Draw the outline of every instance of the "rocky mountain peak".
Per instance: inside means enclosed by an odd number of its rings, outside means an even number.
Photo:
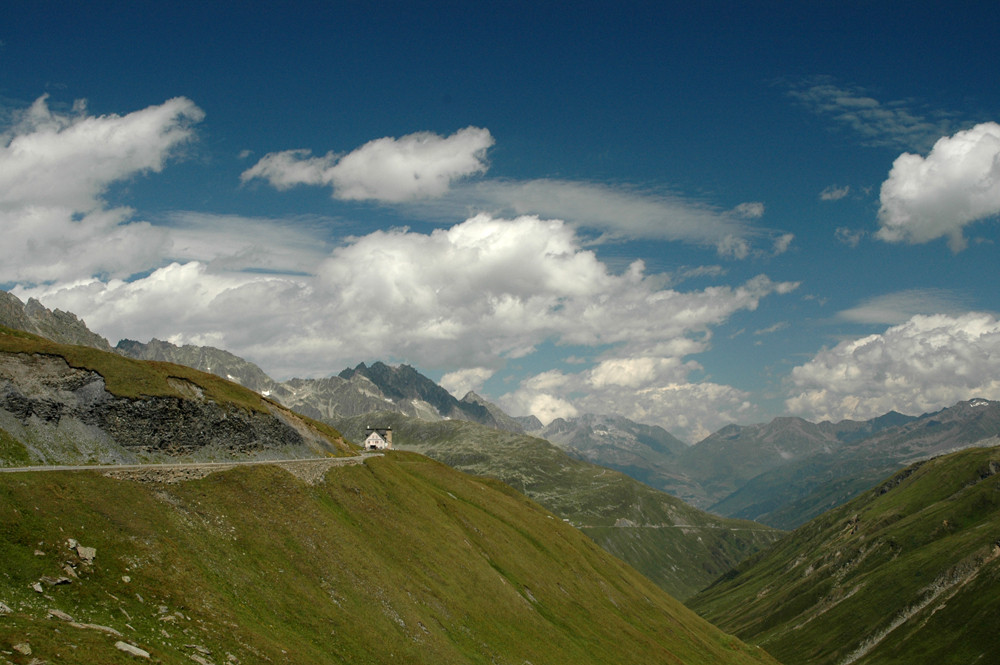
[[[106,339],[90,330],[82,320],[72,313],[57,309],[51,311],[35,299],[31,298],[25,303],[15,296],[5,291],[0,291],[0,325],[32,333],[60,343],[87,346],[107,351],[111,351],[111,346]]]

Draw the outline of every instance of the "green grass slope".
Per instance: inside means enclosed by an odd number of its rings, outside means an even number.
[[[233,404],[254,411],[265,411],[264,398],[259,394],[222,378],[187,367],[165,362],[136,360],[90,347],[60,344],[29,333],[0,326],[0,352],[15,353],[36,353],[63,357],[71,367],[96,371],[104,378],[107,390],[118,397],[135,398],[165,396],[183,398],[188,397],[167,379],[174,378],[187,380],[204,390],[206,397],[216,402]]]
[[[796,530],[786,539],[748,561],[687,603],[712,622],[750,642],[761,645],[785,664],[978,663],[994,662],[1000,609],[1000,461],[1000,448],[975,448],[912,465],[844,505],[826,513]]]
[[[2,365],[15,357],[60,358],[70,368],[95,372],[103,379],[105,391],[114,397],[134,402],[148,401],[164,398],[178,402],[213,404],[224,420],[228,414],[248,414],[248,420],[258,424],[277,419],[299,432],[303,441],[293,456],[316,455],[349,455],[355,452],[332,426],[297,414],[251,390],[212,374],[168,362],[137,360],[91,347],[60,344],[33,334],[0,326],[0,386],[11,380],[15,388],[25,388],[26,382],[28,393],[38,392],[45,379],[29,371],[5,376]],[[84,427],[61,426],[58,418],[49,427],[39,423],[16,422],[0,417],[0,466],[57,463],[90,463],[101,460],[125,462],[148,461],[167,461],[173,454],[149,454],[138,457],[114,444],[107,433],[97,433]],[[206,449],[197,459],[215,458],[231,452]],[[59,390],[49,385],[51,400],[58,400]],[[129,415],[121,412],[120,418],[123,422]],[[279,457],[281,452],[267,451]],[[185,423],[189,429],[197,424]]]
[[[682,599],[701,589],[744,558],[779,539],[784,533],[752,522],[723,518],[695,509],[675,497],[638,482],[624,474],[572,458],[559,447],[539,438],[495,430],[466,421],[422,421],[384,412],[336,422],[347,438],[362,441],[366,425],[393,426],[395,447],[417,451],[470,474],[498,479],[530,497],[593,538],[601,547],[629,563],[673,595]]]
[[[145,484],[108,478],[94,472],[0,473],[0,604],[0,657],[10,662],[131,663],[143,661],[115,647],[118,642],[140,648],[158,663],[393,663],[628,663],[742,664],[775,662],[762,650],[725,635],[572,528],[500,482],[470,477],[417,454],[395,452],[359,465],[331,469],[320,483],[310,485],[273,466],[245,467],[178,484]],[[86,550],[70,549],[69,538],[97,552],[88,564]],[[49,586],[63,576],[72,582]]]

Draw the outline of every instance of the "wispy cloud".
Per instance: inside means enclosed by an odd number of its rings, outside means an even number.
[[[864,230],[854,229],[846,227],[838,227],[835,231],[835,237],[838,241],[851,247],[856,247],[860,244],[861,240],[867,236],[868,232]]]
[[[759,336],[768,335],[787,328],[789,327],[789,323],[785,321],[781,321],[774,324],[766,328],[761,329],[754,331],[753,335]]]
[[[917,315],[943,314],[956,315],[969,310],[968,298],[949,290],[939,289],[911,289],[873,297],[865,300],[855,307],[837,313],[839,319],[855,323],[874,324],[901,324]]]
[[[407,209],[411,214],[442,220],[465,216],[482,211],[495,215],[514,216],[529,214],[566,221],[576,227],[599,234],[601,242],[628,239],[648,239],[677,241],[717,248],[720,254],[741,258],[747,254],[754,240],[774,234],[754,225],[764,211],[763,203],[747,203],[728,211],[704,202],[673,194],[640,190],[636,188],[585,182],[550,179],[520,181],[491,179],[457,185],[448,194],[437,199],[417,202]],[[747,248],[742,256],[731,248],[735,244]]]
[[[485,152],[494,142],[488,130],[470,127],[445,138],[428,132],[373,141],[345,155],[330,153],[316,158],[306,149],[269,153],[240,176],[244,183],[261,178],[279,190],[305,184],[330,187],[334,198],[370,200],[397,206],[411,217],[447,224],[482,213],[500,217],[531,215],[565,221],[593,236],[596,243],[638,239],[677,241],[714,248],[720,256],[736,259],[777,254],[787,249],[792,236],[757,226],[766,208],[760,201],[743,202],[728,210],[700,200],[671,193],[656,192],[625,186],[553,179],[516,180],[484,179],[462,182],[468,176],[486,172]],[[757,246],[771,242],[770,252]]]
[[[831,77],[815,77],[791,85],[788,94],[812,111],[854,131],[866,145],[896,148],[910,150],[926,150],[941,136],[950,133],[953,127],[953,115],[943,111],[919,110],[912,100],[879,101],[862,88],[838,85]]]
[[[844,198],[850,193],[850,187],[848,186],[839,187],[835,185],[831,185],[822,190],[819,197],[823,201],[836,201]]]

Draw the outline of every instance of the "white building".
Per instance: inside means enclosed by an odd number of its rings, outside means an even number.
[[[383,450],[392,448],[392,432],[391,428],[379,428],[367,427],[370,433],[364,442],[364,450]]]

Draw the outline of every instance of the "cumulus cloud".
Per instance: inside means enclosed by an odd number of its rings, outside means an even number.
[[[132,219],[132,211],[125,208],[108,208],[102,197],[111,185],[143,173],[160,171],[168,159],[195,136],[192,126],[203,118],[203,112],[189,100],[181,97],[125,115],[89,116],[84,103],[78,102],[71,113],[52,112],[44,95],[28,109],[14,114],[14,122],[0,134],[0,226],[5,230],[0,249],[0,282],[34,282],[87,278],[94,274],[120,276],[146,269],[168,250],[169,242],[164,231]]]
[[[889,242],[923,243],[946,236],[950,247],[956,253],[967,246],[962,230],[969,223],[1000,215],[1000,124],[989,122],[938,140],[926,157],[905,152],[895,160],[887,180],[882,184],[878,217],[880,228],[876,237]]]
[[[977,397],[1000,400],[1000,324],[994,316],[986,313],[971,312],[957,316],[938,314],[929,316],[919,315],[882,333],[843,343],[821,351],[810,361],[793,369],[791,376],[795,394],[785,401],[790,412],[817,420],[868,419],[892,410],[915,415],[949,406],[959,401]]]
[[[458,399],[462,398],[471,391],[479,391],[487,380],[493,376],[496,370],[480,367],[462,369],[444,374],[438,383]]]
[[[480,214],[450,228],[425,234],[398,229],[353,238],[329,252],[308,276],[215,271],[201,261],[170,264],[134,281],[88,279],[71,284],[16,289],[19,297],[37,297],[48,306],[77,312],[96,330],[112,339],[157,337],[179,343],[211,343],[259,363],[278,378],[327,375],[362,360],[419,361],[421,368],[476,368],[452,373],[447,380],[451,389],[474,388],[507,360],[528,356],[543,342],[613,350],[581,383],[591,395],[582,403],[572,394],[542,392],[536,382],[526,399],[553,412],[604,404],[607,413],[614,399],[627,406],[631,396],[643,391],[647,414],[666,414],[673,406],[655,405],[658,385],[676,385],[671,395],[681,394],[687,373],[699,369],[681,358],[708,349],[712,328],[741,310],[754,310],[763,297],[790,292],[797,284],[773,281],[762,275],[735,286],[714,286],[689,292],[664,287],[659,275],[647,275],[641,261],[616,274],[583,247],[573,228],[564,222],[528,216],[505,220]]]
[[[240,176],[244,182],[257,178],[264,179],[277,189],[286,189],[296,185],[323,185],[332,187],[334,198],[352,200],[373,200],[396,202],[439,196],[445,193],[455,180],[486,171],[486,153],[495,141],[488,130],[469,126],[447,137],[428,132],[420,132],[397,138],[382,138],[371,141],[343,156],[330,152],[321,157],[312,157],[310,150],[289,150],[266,155]]]
[[[582,412],[622,415],[638,422],[658,424],[686,442],[695,443],[721,427],[734,422],[745,422],[754,417],[758,411],[750,402],[749,394],[733,387],[708,381],[692,382],[688,380],[689,374],[700,369],[698,363],[677,358],[627,357],[608,357],[589,370],[568,374],[553,370],[525,380],[515,390],[500,398],[500,404],[512,414],[521,415],[534,414],[545,424],[558,417],[572,417]]]

